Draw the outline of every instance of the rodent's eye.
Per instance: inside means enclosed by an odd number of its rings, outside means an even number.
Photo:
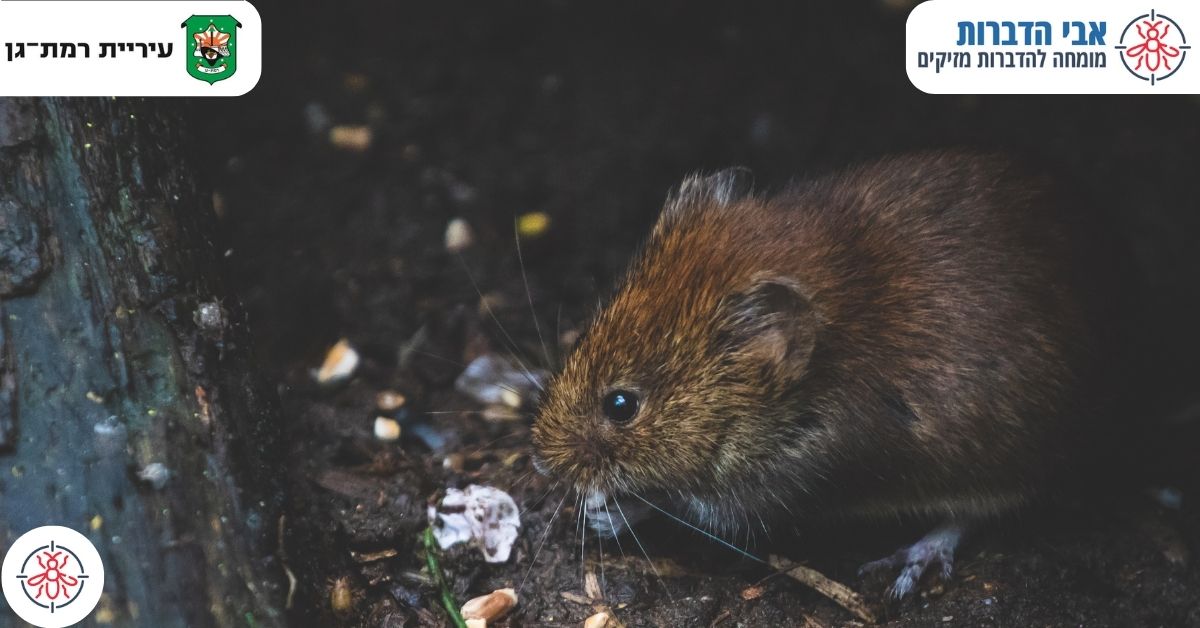
[[[636,416],[640,402],[637,394],[627,390],[613,390],[604,397],[602,404],[604,414],[611,421],[615,423],[626,423]]]

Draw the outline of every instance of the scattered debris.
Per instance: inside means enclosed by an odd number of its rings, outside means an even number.
[[[1187,542],[1179,529],[1168,518],[1150,513],[1146,513],[1139,517],[1139,526],[1141,531],[1160,551],[1163,557],[1171,564],[1177,567],[1187,567],[1190,561],[1190,553]]]
[[[347,615],[352,611],[356,595],[350,583],[349,577],[343,576],[333,580],[330,584],[330,606],[334,613],[341,616]]]
[[[588,598],[594,601],[598,601],[603,599],[603,594],[597,577],[594,572],[589,571],[585,574],[584,591]]]
[[[463,618],[468,621],[475,619],[482,620],[486,622],[498,619],[510,611],[517,603],[518,599],[515,591],[511,588],[497,589],[489,594],[471,599],[462,606],[460,612]]]
[[[561,591],[560,595],[564,600],[581,605],[589,606],[592,604],[592,600],[585,596],[571,591]]]
[[[841,606],[859,619],[868,623],[873,624],[877,622],[876,614],[868,607],[859,594],[846,586],[827,577],[814,569],[801,565],[794,565],[789,561],[779,556],[771,556],[769,562],[772,567],[786,572],[788,576],[816,591]]]
[[[152,486],[157,490],[164,488],[170,478],[171,472],[164,464],[157,462],[153,462],[142,468],[138,473],[138,477]]]
[[[95,392],[89,390],[84,396],[90,401],[97,404],[104,404],[104,397]]]
[[[376,438],[381,441],[390,442],[398,440],[401,435],[401,425],[395,420],[388,417],[379,416],[375,418],[374,425],[374,433]]]
[[[194,393],[199,409],[198,417],[201,421],[202,425],[207,426],[211,425],[211,412],[207,394],[203,387],[196,385]]]
[[[332,145],[340,149],[356,152],[365,152],[371,145],[373,138],[372,130],[364,125],[338,125],[329,129],[329,140]]]
[[[749,587],[742,590],[740,594],[741,598],[745,601],[751,601],[760,598],[764,592],[764,587],[757,585]]]
[[[585,619],[583,624],[583,628],[608,628],[612,627],[611,616],[608,612],[599,612]]]
[[[341,339],[328,351],[322,365],[315,375],[316,381],[321,384],[326,385],[342,381],[351,376],[357,367],[360,359],[357,352],[346,339]]]
[[[369,563],[392,558],[398,555],[398,551],[390,548],[375,552],[363,553],[351,552],[351,556],[356,562],[363,563]]]
[[[385,390],[380,392],[376,396],[376,406],[380,411],[391,412],[396,410],[405,405],[406,401],[406,397],[401,393],[391,390]]]
[[[199,328],[202,333],[209,334],[220,333],[226,326],[227,314],[220,302],[214,299],[213,301],[205,302],[199,304],[193,314],[193,322]]]
[[[513,499],[506,492],[490,486],[470,485],[465,491],[450,487],[438,506],[430,506],[428,512],[434,535],[440,547],[444,549],[461,542],[469,542],[479,548],[487,562],[498,563],[507,561],[518,535],[520,525],[519,512]]]
[[[510,362],[494,354],[486,354],[473,360],[455,381],[455,388],[480,403],[491,406],[502,405],[518,409],[527,399],[532,400],[543,386],[548,376],[546,372],[541,370],[528,370],[515,366]]]
[[[474,241],[474,237],[473,232],[469,224],[465,219],[459,218],[455,218],[448,223],[446,229],[444,239],[444,245],[446,250],[451,253],[458,253],[470,247]]]
[[[519,235],[526,237],[537,237],[541,235],[548,229],[550,222],[549,216],[543,212],[531,212],[522,215],[518,218],[517,229]]]

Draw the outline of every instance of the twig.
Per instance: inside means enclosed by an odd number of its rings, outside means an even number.
[[[771,566],[784,572],[790,577],[818,592],[839,605],[858,618],[873,625],[878,622],[874,612],[869,608],[858,593],[842,584],[827,577],[814,569],[801,565],[794,565],[785,559],[775,556],[771,556],[769,561]]]
[[[468,628],[466,623],[459,612],[458,605],[449,587],[446,582],[442,571],[436,557],[436,544],[433,533],[432,527],[427,527],[423,534],[423,542],[425,550],[426,560],[431,576],[440,590],[440,596],[441,602],[452,622],[458,628]]]

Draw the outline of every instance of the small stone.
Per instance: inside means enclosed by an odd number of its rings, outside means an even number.
[[[469,224],[465,219],[459,218],[455,218],[449,222],[446,228],[444,239],[445,249],[451,253],[458,253],[470,247],[473,243],[474,239],[473,232]]]
[[[377,439],[387,442],[397,441],[401,435],[401,426],[396,420],[386,417],[376,417],[374,424],[374,433]]]
[[[605,612],[599,612],[587,618],[583,624],[583,628],[607,628],[610,624],[611,617],[609,613]]]

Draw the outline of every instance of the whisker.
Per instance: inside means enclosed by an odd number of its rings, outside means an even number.
[[[604,555],[602,543],[603,543],[599,529],[595,529],[597,549],[599,554],[600,574],[601,598],[606,598],[606,581],[604,563]]]
[[[607,506],[607,501],[603,505],[613,534],[613,538],[617,544],[621,554],[623,562],[627,562],[628,559],[619,540],[619,537],[609,510]]]
[[[581,560],[580,564],[581,576],[581,587],[585,594],[587,589],[586,584],[587,581],[586,576],[587,571],[585,554],[586,546],[587,513],[586,506],[586,493],[580,490],[581,496],[579,511],[581,523],[580,528],[581,550]]]
[[[561,324],[562,320],[562,305],[560,304],[557,309],[556,320],[556,329],[554,339],[558,354],[561,354],[562,350],[562,342],[561,344],[562,334]]]
[[[561,508],[567,497],[568,492],[564,492],[564,495],[556,507],[549,521],[536,550],[530,561],[530,565],[520,585],[517,590],[519,594],[522,589],[536,564],[536,560],[544,546],[551,530],[553,529],[553,524]]]
[[[467,264],[460,252],[457,256],[465,271],[472,286],[476,292],[485,310],[507,341],[507,345],[516,361],[524,373],[525,378],[540,391],[544,392],[542,385],[533,377],[529,368],[519,356],[519,345],[506,330],[495,314],[488,302],[484,297]]]
[[[518,518],[522,517],[536,504],[542,501],[560,485],[561,479],[552,485],[535,500],[530,502],[526,508],[519,513]]]
[[[649,564],[653,572],[671,601],[674,603],[674,598],[661,576],[657,568],[644,548],[634,529],[627,518],[624,514],[618,500],[614,498],[614,504],[634,539],[638,547]]]
[[[518,225],[516,220],[514,220],[514,238],[521,274],[525,289],[530,312],[546,362],[545,363],[548,368],[552,363],[541,329],[537,314],[533,304],[532,298],[525,266],[523,260],[523,256],[520,242]]]
[[[728,548],[746,557],[763,564],[768,564],[766,561],[746,551],[741,549],[725,540],[686,521],[670,513],[655,505],[639,495],[631,492],[630,494],[657,511],[665,515],[671,519],[687,527],[692,529]]]

